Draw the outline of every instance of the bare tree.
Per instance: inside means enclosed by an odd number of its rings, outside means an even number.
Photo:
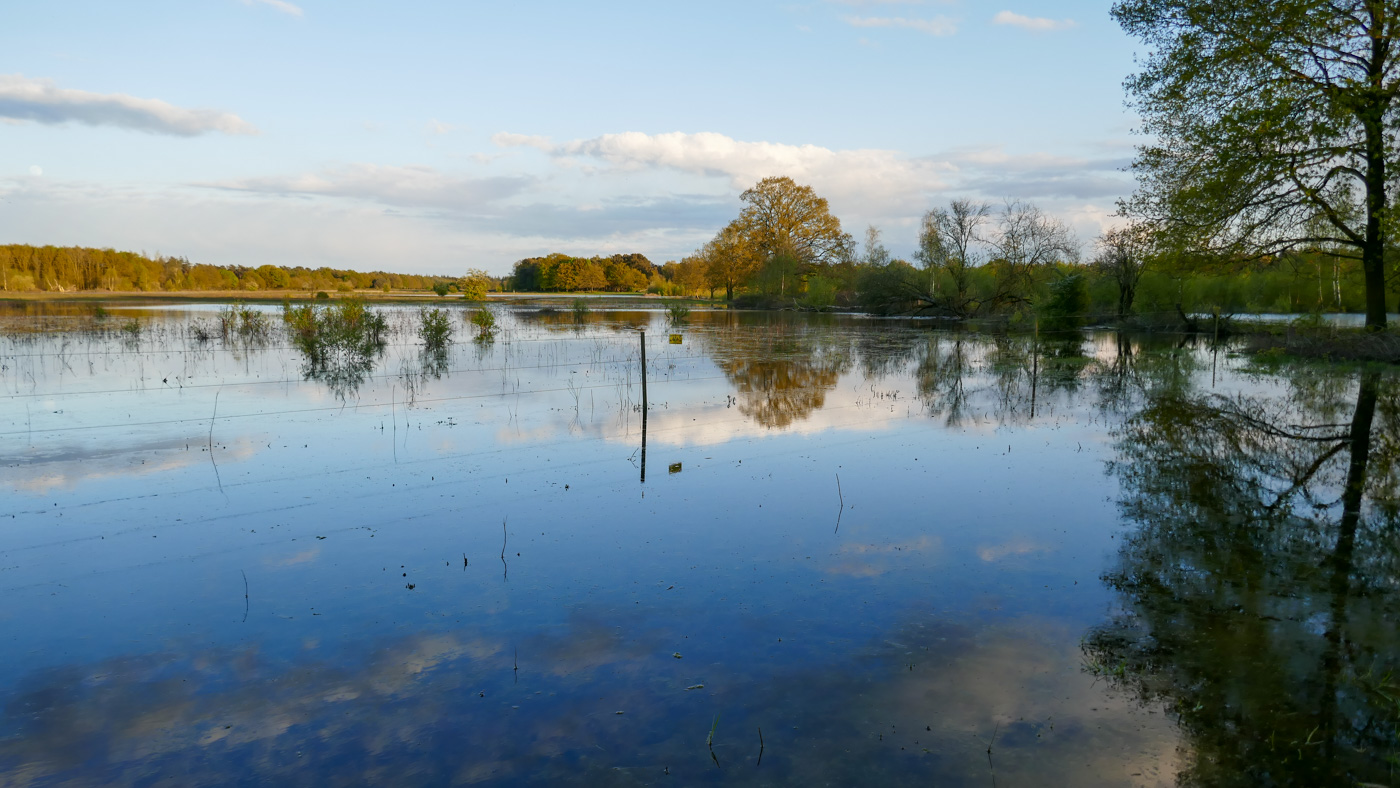
[[[994,254],[995,292],[983,302],[991,307],[1030,302],[1035,271],[1056,262],[1078,262],[1080,254],[1079,242],[1067,224],[1046,214],[1035,205],[1017,200],[1007,200],[998,218],[996,232],[990,241]]]
[[[962,315],[970,314],[977,305],[970,295],[971,271],[985,260],[982,226],[990,220],[991,208],[988,203],[964,199],[952,200],[947,209],[939,208],[928,211],[923,218],[916,257],[925,269],[945,273],[952,283],[953,291],[940,299],[951,312]],[[936,292],[936,279],[932,285]]]
[[[863,264],[874,266],[883,266],[888,264],[890,260],[890,255],[888,250],[881,241],[881,231],[873,225],[868,225],[865,235]]]
[[[1125,318],[1131,311],[1138,285],[1153,252],[1153,241],[1150,227],[1145,223],[1133,222],[1118,228],[1104,231],[1096,240],[1097,251],[1093,265],[1103,274],[1113,279],[1118,287],[1118,317]]]

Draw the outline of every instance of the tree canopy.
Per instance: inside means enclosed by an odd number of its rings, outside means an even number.
[[[1400,89],[1400,56],[1395,47],[1400,11],[1392,0],[1120,0],[1111,13],[1125,30],[1150,45],[1141,72],[1128,79],[1127,88],[1150,142],[1140,147],[1134,166],[1141,190],[1123,206],[1126,212],[1164,225],[1193,244],[1234,256],[1264,256],[1299,247],[1327,245],[1361,261],[1365,277],[1367,327],[1381,330],[1386,324],[1384,255],[1389,225],[1394,221],[1392,175],[1386,170],[1395,153],[1396,97]]]
[[[617,292],[639,292],[647,290],[652,279],[660,270],[643,255],[635,253],[586,258],[557,253],[553,253],[543,257],[525,258],[515,263],[511,280],[511,287],[518,291],[557,291],[568,292],[594,290],[607,290]]]
[[[746,204],[737,221],[747,242],[758,258],[765,261],[779,255],[789,255],[804,265],[832,265],[850,251],[852,244],[850,236],[842,230],[839,219],[830,213],[827,199],[818,196],[810,186],[798,185],[791,177],[768,177],[744,192],[740,199]]]

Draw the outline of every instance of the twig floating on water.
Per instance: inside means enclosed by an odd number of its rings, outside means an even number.
[[[508,518],[503,518],[503,545],[500,557],[503,564],[503,581],[508,581],[508,565],[505,558],[505,553],[507,542],[506,522]]]
[[[711,730],[707,738],[707,746],[711,756],[717,768],[723,769],[722,768],[713,749],[713,740],[717,727],[719,716],[718,713],[714,719]]]

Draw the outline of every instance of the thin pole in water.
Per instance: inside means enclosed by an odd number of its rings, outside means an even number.
[[[640,482],[644,484],[645,480],[646,460],[646,440],[648,403],[645,346],[645,329],[639,329],[640,343],[641,378],[643,406],[642,415],[641,459]]]
[[[1034,420],[1035,414],[1037,385],[1038,379],[1038,316],[1034,319],[1033,330],[1033,343],[1032,350],[1033,360],[1031,408],[1030,417]]]

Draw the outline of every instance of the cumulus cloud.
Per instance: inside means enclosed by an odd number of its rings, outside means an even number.
[[[286,14],[299,17],[303,16],[303,10],[298,6],[283,0],[243,0],[244,5],[264,5]]]
[[[1035,32],[1047,32],[1067,29],[1077,27],[1077,22],[1072,19],[1057,20],[1041,17],[1030,17],[1007,10],[1003,10],[995,15],[992,20],[994,24],[1016,27]]]
[[[883,201],[902,200],[945,187],[943,176],[952,169],[947,163],[880,149],[835,150],[811,144],[797,145],[760,141],[741,141],[715,132],[646,134],[639,132],[623,132],[557,144],[543,138],[501,133],[492,138],[503,147],[534,147],[560,159],[585,158],[604,162],[612,171],[625,173],[658,168],[665,168],[698,175],[726,177],[734,189],[745,189],[767,176],[783,175],[832,193]]]
[[[236,115],[213,110],[181,108],[157,99],[140,98],[118,93],[104,94],[58,87],[50,80],[27,78],[20,74],[0,75],[0,118],[54,125],[71,122],[94,126],[113,126],[151,133],[179,136],[195,136],[211,132],[231,134],[257,134],[257,129]]]
[[[910,29],[936,36],[948,36],[957,33],[957,20],[942,16],[937,16],[929,19],[914,19],[899,17],[849,17],[845,19],[846,23],[854,27],[865,28],[894,27]]]

